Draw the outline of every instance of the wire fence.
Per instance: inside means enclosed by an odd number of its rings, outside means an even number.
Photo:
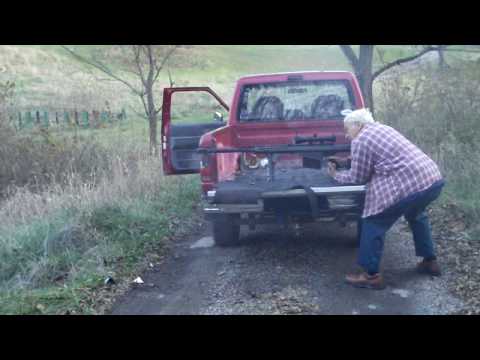
[[[85,110],[81,111],[75,110],[49,111],[37,109],[38,110],[19,111],[9,114],[10,121],[18,131],[37,128],[70,128],[74,127],[83,128],[104,128],[109,126],[127,121],[127,115],[125,109],[115,112],[111,111]]]

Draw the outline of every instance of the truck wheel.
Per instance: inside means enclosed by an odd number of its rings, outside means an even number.
[[[235,223],[235,219],[239,217],[238,216],[228,214],[217,217],[213,222],[213,235],[214,241],[217,246],[231,246],[237,244],[239,240],[240,230],[240,225]]]

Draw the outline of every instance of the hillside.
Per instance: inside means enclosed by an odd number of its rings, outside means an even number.
[[[107,101],[112,108],[139,108],[139,102],[124,85],[109,79],[74,60],[59,45],[0,45],[0,81],[11,80],[16,81],[16,105],[21,108],[37,107],[57,109],[66,108],[104,108]],[[222,96],[229,100],[235,80],[242,75],[255,73],[308,70],[350,70],[350,67],[337,45],[197,45],[187,51],[190,64],[169,67],[176,85],[207,85],[212,87]],[[408,47],[396,46],[388,46],[385,58],[405,55],[409,51]],[[91,54],[100,49],[99,45],[75,46],[85,54]],[[169,82],[165,72],[159,84],[159,90]]]

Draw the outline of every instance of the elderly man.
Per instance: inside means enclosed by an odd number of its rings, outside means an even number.
[[[347,283],[357,287],[380,289],[386,288],[379,268],[384,244],[385,234],[401,216],[405,217],[413,234],[416,255],[424,259],[416,266],[419,272],[436,276],[442,275],[437,263],[433,246],[428,218],[425,211],[426,207],[440,195],[444,182],[437,166],[428,156],[393,128],[376,122],[367,108],[350,112],[345,118],[344,122],[347,138],[351,139],[351,169],[337,172],[334,162],[329,162],[329,174],[340,183],[359,184],[366,184],[365,206],[362,215],[358,263],[364,269],[363,273],[347,275],[345,279]]]

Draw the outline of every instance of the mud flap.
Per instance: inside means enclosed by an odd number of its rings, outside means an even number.
[[[318,206],[317,197],[310,187],[302,185],[298,185],[293,187],[289,190],[303,189],[305,191],[310,204],[312,216],[315,220],[315,218],[319,217],[319,210]]]

